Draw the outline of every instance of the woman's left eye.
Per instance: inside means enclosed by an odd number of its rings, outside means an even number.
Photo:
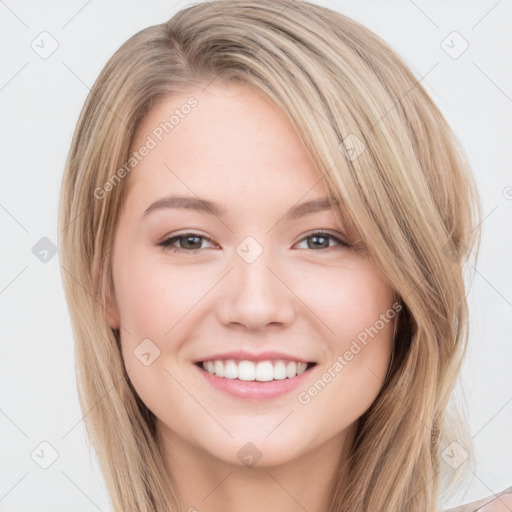
[[[212,243],[212,240],[206,236],[193,233],[184,233],[186,234],[177,235],[164,240],[157,245],[168,248],[175,252],[195,252],[201,249],[201,239]],[[337,246],[344,247],[349,247],[350,244],[331,234],[323,232],[315,232],[302,239],[299,244],[306,241],[307,245],[306,248],[313,249],[327,250]],[[329,241],[334,241],[335,245],[330,245]],[[174,245],[178,241],[178,246]]]
[[[307,248],[311,248],[328,249],[335,247],[335,246],[348,247],[350,246],[350,244],[339,238],[335,236],[328,233],[320,232],[315,232],[302,239],[300,243],[304,241],[313,240],[313,243],[307,243]],[[330,239],[336,242],[334,246],[329,244]],[[327,246],[323,247],[324,243],[322,240],[327,241]]]

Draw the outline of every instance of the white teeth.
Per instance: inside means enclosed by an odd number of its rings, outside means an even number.
[[[255,368],[255,380],[262,381],[269,381],[273,380],[274,376],[274,371],[272,363],[269,361],[265,361],[257,364]]]
[[[290,378],[294,377],[297,373],[297,364],[294,362],[289,362],[286,369],[287,377]]]
[[[275,379],[280,380],[285,379],[287,376],[287,371],[286,366],[284,362],[280,360],[279,360],[273,365],[274,377]]]
[[[228,360],[225,365],[224,370],[224,377],[227,378],[232,379],[236,379],[238,376],[238,368],[236,364],[233,360]],[[222,361],[218,361],[222,366]]]
[[[238,376],[239,380],[250,381],[255,380],[256,368],[255,364],[250,361],[240,361],[238,364]]]
[[[224,372],[224,366],[221,361],[215,361],[214,366],[214,373],[219,376],[222,377],[224,377],[225,373]],[[213,373],[210,371],[209,369],[210,373]]]
[[[207,371],[211,374],[230,379],[238,379],[244,381],[261,381],[282,380],[288,378],[292,378],[305,372],[307,367],[306,363],[299,362],[278,360],[273,362],[268,360],[255,363],[248,360],[244,360],[237,362],[231,358],[227,360],[221,360],[202,362],[203,369]]]

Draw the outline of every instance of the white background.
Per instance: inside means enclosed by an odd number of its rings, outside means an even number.
[[[3,248],[0,253],[0,320],[2,355],[0,359],[0,512],[110,511],[110,503],[94,453],[86,438],[76,392],[73,339],[61,282],[58,254],[43,264],[31,250],[43,236],[57,244],[57,201],[63,169],[78,115],[88,92],[106,61],[128,37],[145,27],[165,21],[189,2],[157,1],[28,1],[0,0],[0,34],[2,49],[0,72],[1,151],[0,222]],[[361,22],[392,45],[426,87],[463,144],[472,165],[483,203],[483,236],[480,257],[472,276],[469,298],[471,318],[470,353],[462,372],[469,399],[470,426],[476,449],[477,468],[465,494],[457,497],[452,505],[482,498],[512,485],[512,269],[512,188],[512,70],[511,63],[512,35],[512,3],[508,1],[397,1],[318,1]],[[58,459],[47,469],[40,468],[30,456],[43,440],[50,443],[58,452]],[[467,50],[455,60],[446,53],[440,43],[455,30],[470,44]],[[45,30],[58,42],[58,50],[44,60],[30,47]],[[447,39],[456,51],[462,41]]]

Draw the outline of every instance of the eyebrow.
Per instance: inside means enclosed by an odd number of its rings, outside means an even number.
[[[169,196],[158,200],[153,203],[143,212],[143,218],[154,211],[162,209],[188,209],[220,217],[224,217],[225,209],[218,203],[198,197],[176,196]],[[330,209],[334,206],[340,204],[336,200],[324,197],[295,205],[284,216],[285,220],[293,220],[313,213]]]

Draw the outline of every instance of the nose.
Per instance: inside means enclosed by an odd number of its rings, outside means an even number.
[[[223,285],[217,306],[218,319],[223,325],[257,331],[261,330],[271,325],[285,327],[292,322],[294,315],[294,300],[297,300],[281,268],[274,259],[268,258],[265,251],[255,261],[248,263],[242,258],[235,254],[233,260],[233,268],[223,281]]]

